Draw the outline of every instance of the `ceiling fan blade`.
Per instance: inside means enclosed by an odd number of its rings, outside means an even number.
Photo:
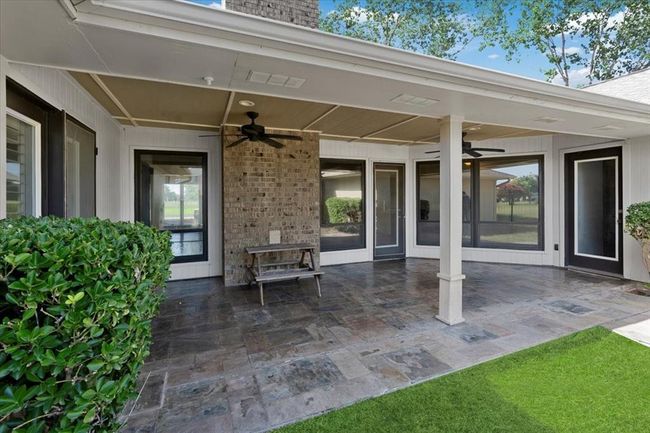
[[[221,135],[218,134],[210,134],[206,135],[201,135],[197,136],[200,138],[211,137],[217,137]]]
[[[463,149],[463,152],[467,154],[476,158],[478,158],[482,156],[482,154],[478,152],[475,151],[475,149],[469,149],[465,148],[467,149]]]
[[[239,133],[237,134],[224,134],[220,136],[227,137],[243,137],[247,135]]]
[[[439,153],[441,152],[438,150],[432,150],[431,151],[427,151],[424,153],[428,154]]]
[[[501,152],[501,153],[505,152],[505,149],[493,148],[481,148],[473,147],[472,150],[488,152]]]
[[[283,134],[265,134],[265,137],[290,140],[302,141],[304,139],[300,136],[291,135]]]
[[[237,140],[232,143],[231,143],[227,146],[226,147],[228,148],[233,147],[240,144],[245,141],[248,140],[248,137],[243,137]]]
[[[265,136],[260,137],[260,141],[264,142],[265,143],[278,149],[280,149],[284,147],[285,146],[281,143],[271,138],[267,135],[263,135]]]

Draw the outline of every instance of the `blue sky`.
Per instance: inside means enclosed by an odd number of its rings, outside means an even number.
[[[457,57],[457,61],[464,63],[514,74],[541,80],[545,80],[543,70],[548,69],[549,65],[544,55],[541,54],[534,50],[524,50],[520,51],[518,60],[506,61],[505,54],[500,48],[490,48],[480,51],[478,41],[472,41]],[[320,0],[320,8],[322,14],[331,11],[334,7],[334,0]],[[192,2],[217,7],[221,4],[221,0],[188,0]]]

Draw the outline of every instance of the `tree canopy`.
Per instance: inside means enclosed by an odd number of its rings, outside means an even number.
[[[331,32],[453,60],[474,39],[478,41],[480,50],[497,46],[505,51],[507,60],[519,60],[522,50],[534,50],[544,55],[549,64],[543,71],[547,79],[567,86],[596,82],[650,67],[650,0],[477,0],[455,1],[433,0],[335,0],[335,9],[321,17],[321,29]]]
[[[321,18],[320,26],[322,30],[390,46],[445,58],[452,59],[464,48],[472,37],[461,3],[441,0],[366,0],[362,3],[356,0],[342,0],[337,2],[335,9]]]

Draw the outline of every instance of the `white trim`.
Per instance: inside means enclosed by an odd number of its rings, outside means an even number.
[[[615,229],[615,256],[613,257],[601,256],[592,254],[582,253],[579,252],[579,238],[578,233],[579,209],[577,197],[579,193],[578,172],[579,163],[584,163],[611,160],[615,160],[615,211],[616,219],[618,219],[619,189],[619,156],[612,156],[610,157],[604,157],[576,160],[574,162],[574,219],[573,223],[574,227],[574,255],[616,262],[620,261],[619,252],[619,247],[620,241],[618,228]]]
[[[6,106],[6,116],[10,116],[27,124],[34,128],[34,133],[32,146],[33,154],[33,163],[31,169],[31,180],[33,187],[33,195],[28,198],[32,201],[31,205],[33,210],[32,216],[41,217],[41,180],[42,176],[41,169],[41,123]],[[4,197],[4,211],[6,217],[6,194]],[[5,171],[6,169],[6,140],[5,142]]]

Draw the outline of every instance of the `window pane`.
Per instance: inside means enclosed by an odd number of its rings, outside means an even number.
[[[539,159],[488,159],[480,161],[480,246],[508,248],[536,248],[539,244],[540,205],[540,187],[541,163]]]
[[[576,179],[575,190],[576,203],[575,201],[576,238],[575,253],[581,255],[612,258],[616,258],[618,249],[617,238],[618,227],[616,221],[618,216],[617,207],[617,158],[612,158],[595,160],[577,161],[575,165],[575,175]]]
[[[417,214],[418,218],[417,227],[417,245],[431,245],[438,246],[440,242],[440,211],[439,207],[440,201],[440,181],[439,162],[430,162],[418,162],[416,167],[417,175],[417,190],[419,194],[417,201]]]
[[[321,160],[321,251],[331,251],[365,248],[365,216],[363,200],[364,192],[364,161]]]
[[[26,215],[35,215],[35,175],[34,171],[35,127],[7,114],[7,121],[6,138],[7,142],[6,151],[6,214],[8,218]]]
[[[192,256],[202,256],[206,251],[206,239],[203,220],[205,201],[203,187],[205,155],[189,155],[182,153],[137,153],[137,165],[139,194],[136,206],[139,220],[154,227],[172,232],[172,251],[175,257]]]
[[[396,170],[375,169],[375,217],[376,221],[375,226],[375,242],[377,247],[399,246],[399,222],[398,207],[399,209],[398,184],[399,172]]]
[[[462,178],[463,178],[462,193],[462,217],[463,221],[462,238],[462,242],[463,246],[472,246],[472,228],[473,214],[472,210],[474,205],[472,198],[472,169],[474,162],[470,161],[463,161]]]
[[[91,217],[95,215],[95,134],[67,118],[66,123],[65,168],[66,210],[66,217]]]
[[[437,161],[417,162],[417,189],[418,193],[417,204],[417,213],[418,217],[417,228],[417,244],[439,246],[440,240],[440,163]],[[462,211],[463,225],[463,245],[471,245],[471,216],[472,212],[471,189],[471,162],[463,161],[463,207]]]

